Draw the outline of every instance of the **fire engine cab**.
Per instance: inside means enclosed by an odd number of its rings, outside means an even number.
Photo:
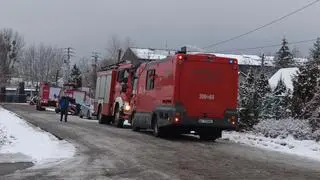
[[[132,115],[132,128],[135,132],[141,129],[152,129],[155,136],[163,136],[169,134],[187,134],[194,132],[199,135],[201,139],[210,140],[214,140],[221,137],[222,130],[234,130],[238,124],[237,102],[238,88],[238,64],[236,59],[227,58],[215,56],[214,54],[192,53],[187,53],[185,47],[174,55],[162,60],[147,62],[140,65],[136,70],[133,84],[131,104],[130,107],[134,113]],[[126,107],[129,101],[122,100],[118,107]],[[109,71],[110,77],[117,72]],[[107,112],[109,107],[105,107]],[[116,82],[110,82],[111,84]]]
[[[131,120],[132,108],[130,104],[132,96],[133,77],[135,70],[135,66],[129,62],[121,62],[119,63],[106,67],[105,66],[103,70],[97,73],[97,78],[95,99],[95,114],[96,114],[100,124],[109,124],[113,123],[118,127],[122,127],[125,119]]]

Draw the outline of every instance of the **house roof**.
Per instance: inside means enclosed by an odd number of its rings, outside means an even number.
[[[152,48],[130,48],[134,54],[135,54],[138,59],[146,59],[151,60],[164,59],[168,57],[170,55],[174,55],[175,53],[175,51],[169,50],[151,49]]]
[[[291,90],[292,92],[293,88],[293,78],[297,73],[300,70],[296,67],[292,67],[294,68],[284,68],[280,69],[269,79],[269,83],[272,89],[274,89],[277,85],[280,79],[282,79],[287,88]]]
[[[170,55],[174,55],[176,51],[174,50],[155,49],[147,48],[130,48],[137,58],[140,59],[147,60],[145,59],[151,60],[164,59],[168,56]],[[215,55],[219,57],[224,57],[237,59],[239,65],[243,65],[260,66],[261,64],[261,57],[257,55],[247,55],[225,54],[210,52],[199,52],[193,51],[195,52],[188,52],[188,54],[196,54],[200,53],[211,54]],[[264,65],[267,66],[273,66],[274,58],[274,56],[265,56],[265,61]],[[295,61],[299,63],[303,63],[307,61],[307,59],[303,58],[295,58]]]

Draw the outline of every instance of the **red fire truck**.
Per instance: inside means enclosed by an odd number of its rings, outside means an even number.
[[[61,95],[70,97],[71,101],[69,105],[69,113],[70,111],[72,115],[78,115],[80,111],[80,106],[86,101],[87,93],[86,91],[81,90],[81,88],[77,88],[77,86],[75,83],[71,82],[63,84],[63,87],[58,96],[60,99]],[[58,105],[58,101],[57,100],[57,105],[55,111],[57,113],[61,112],[60,111],[60,109]]]
[[[135,67],[133,64],[125,62],[121,62],[114,65],[109,66],[104,68],[104,70],[97,73],[97,78],[95,100],[95,114],[96,114],[100,124],[104,123],[109,124],[113,123],[118,127],[123,127],[124,119],[131,119],[132,108],[130,104],[132,96],[133,77],[135,71]]]
[[[37,110],[44,110],[43,106],[51,106],[55,107],[58,100],[58,97],[60,93],[61,88],[52,86],[51,87],[50,83],[46,82],[41,82],[40,85],[39,101],[37,102],[36,107]]]
[[[140,129],[153,129],[154,136],[161,136],[174,133],[181,134],[187,134],[194,132],[199,135],[201,139],[209,140],[214,140],[221,137],[222,130],[232,130],[236,128],[238,124],[237,102],[238,86],[238,64],[236,59],[218,57],[212,54],[186,53],[186,49],[182,49],[173,56],[163,60],[149,62],[140,65],[136,72],[133,89],[133,96],[131,103],[132,112],[134,112],[132,120],[132,128],[135,132]]]

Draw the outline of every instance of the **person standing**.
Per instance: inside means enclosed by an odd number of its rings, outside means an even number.
[[[59,103],[61,114],[60,120],[61,122],[63,118],[63,114],[65,117],[65,122],[67,122],[68,110],[69,105],[69,101],[68,97],[62,96],[59,101]]]

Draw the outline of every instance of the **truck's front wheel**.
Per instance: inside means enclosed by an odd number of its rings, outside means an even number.
[[[118,128],[122,128],[124,123],[124,121],[122,117],[120,117],[120,113],[121,113],[119,109],[120,108],[116,108],[116,111],[114,115],[114,121],[116,125]]]

